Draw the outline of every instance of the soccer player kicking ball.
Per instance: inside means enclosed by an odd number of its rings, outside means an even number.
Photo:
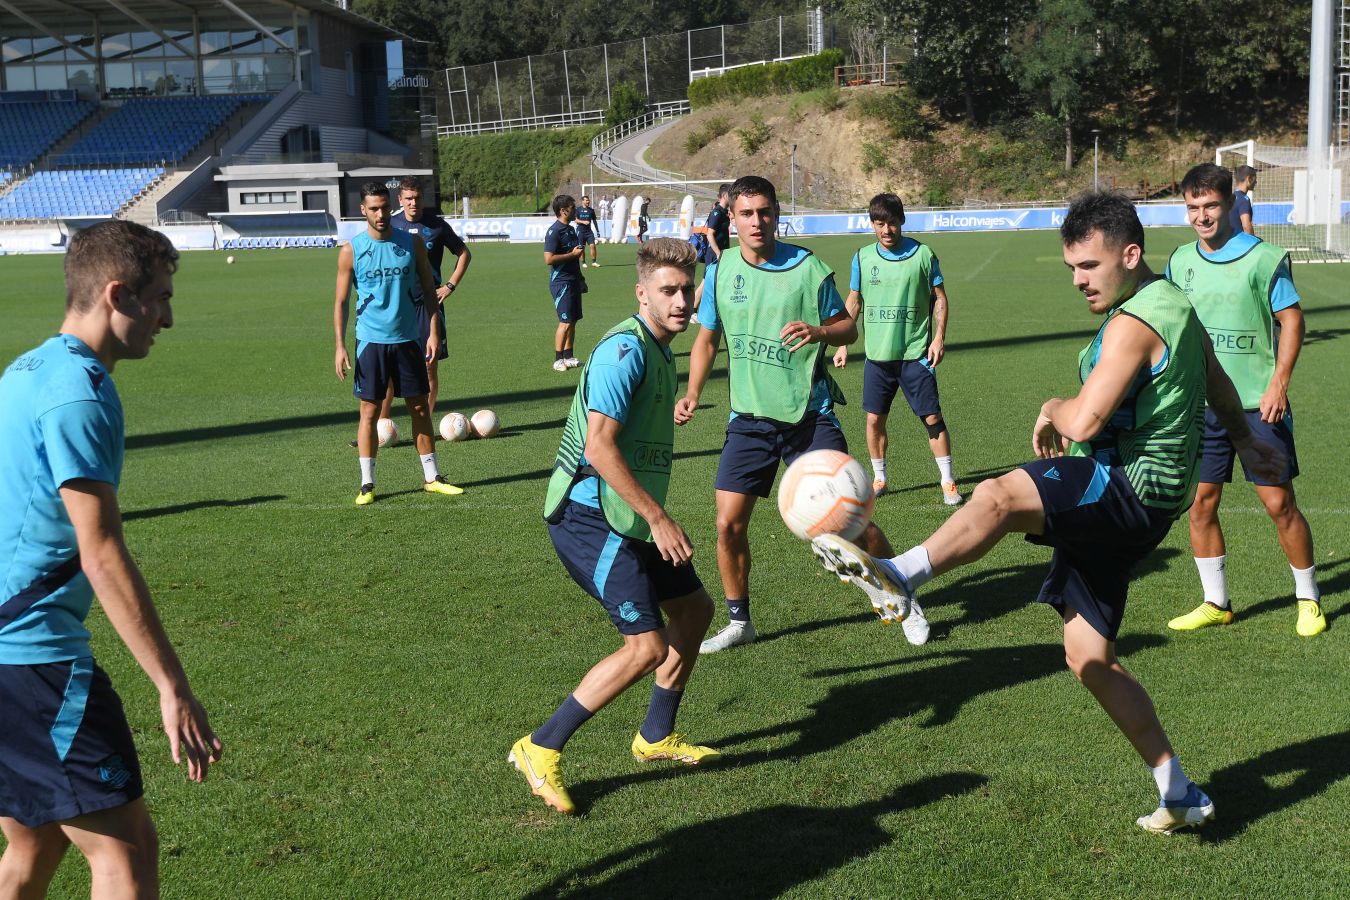
[[[1292,571],[1297,605],[1296,634],[1311,638],[1328,627],[1320,605],[1310,526],[1296,502],[1292,480],[1299,474],[1288,388],[1304,336],[1304,319],[1285,250],[1231,227],[1231,174],[1225,169],[1210,163],[1192,168],[1181,181],[1188,219],[1199,239],[1176,249],[1168,261],[1167,276],[1186,293],[1214,342],[1215,355],[1237,388],[1249,429],[1284,448],[1288,464],[1273,478],[1264,478],[1244,464],[1244,472],[1275,525],[1279,541]],[[1197,608],[1168,622],[1170,629],[1185,631],[1229,623],[1233,618],[1227,587],[1226,546],[1218,515],[1224,484],[1232,480],[1235,460],[1232,437],[1210,410],[1206,415],[1199,488],[1190,511],[1190,537],[1205,599]]]
[[[1191,502],[1195,490],[1206,399],[1228,429],[1244,461],[1257,471],[1274,472],[1283,462],[1279,449],[1252,436],[1231,382],[1217,362],[1201,320],[1174,284],[1153,274],[1143,259],[1144,232],[1132,205],[1124,196],[1092,192],[1074,200],[1061,227],[1064,260],[1092,312],[1107,319],[1078,358],[1082,389],[1075,398],[1047,400],[1032,431],[1032,446],[1039,460],[979,485],[968,502],[924,543],[893,559],[879,559],[835,536],[816,537],[812,547],[826,568],[845,578],[861,578],[909,597],[932,577],[981,558],[1007,533],[1022,532],[1030,541],[1055,548],[1039,598],[1061,613],[1067,665],[1099,702],[1152,771],[1162,800],[1155,811],[1136,820],[1143,829],[1160,833],[1204,823],[1214,817],[1214,804],[1182,771],[1147,693],[1118,662],[1114,650],[1133,567],[1154,550]]]
[[[739,249],[726,251],[706,271],[698,317],[702,327],[691,349],[687,394],[676,404],[676,422],[682,425],[692,420],[724,333],[729,344],[730,420],[715,482],[718,538],[717,556],[730,622],[701,646],[701,653],[711,653],[754,641],[758,637],[750,617],[749,580],[751,561],[747,529],[757,498],[769,497],[780,463],[790,464],[807,451],[825,448],[848,452],[844,434],[832,409],[838,389],[824,367],[824,345],[840,346],[856,340],[857,329],[835,287],[832,270],[807,249],[777,241],[778,205],[774,186],[764,178],[749,175],[734,182],[728,192],[731,214],[739,236]],[[859,581],[871,594],[874,611],[885,621],[901,620],[907,640],[918,645],[928,640],[929,625],[916,604],[901,612],[902,600]],[[889,556],[891,549],[879,527],[870,523],[861,538],[868,551]]]
[[[936,368],[944,358],[948,303],[938,259],[928,247],[900,233],[906,217],[902,201],[896,194],[882,193],[870,200],[869,214],[878,242],[857,252],[853,258],[847,310],[854,319],[864,310],[866,360],[864,367],[863,407],[866,414],[866,438],[874,474],[873,490],[878,496],[886,490],[887,418],[897,391],[903,393],[911,408],[925,426],[938,469],[943,502],[952,507],[963,502],[952,473],[951,436],[943,418],[938,393]],[[846,346],[835,351],[834,366],[846,366],[848,351]]]
[[[389,189],[378,181],[363,184],[361,208],[368,227],[339,251],[334,318],[336,375],[342,381],[351,367],[345,343],[349,295],[355,280],[358,297],[356,331],[357,342],[353,392],[359,401],[358,451],[361,479],[356,505],[367,505],[375,500],[376,424],[381,403],[392,384],[394,394],[406,400],[423,473],[423,490],[429,493],[451,495],[464,493],[440,474],[434,449],[428,394],[427,362],[437,357],[442,343],[437,329],[432,328],[424,348],[418,341],[417,310],[412,298],[413,280],[420,280],[423,297],[435,297],[435,282],[424,245],[409,232],[392,228]],[[444,312],[438,307],[434,314],[439,318]]]
[[[533,793],[563,814],[576,812],[560,773],[561,752],[569,737],[597,711],[649,673],[656,673],[648,713],[630,748],[638,761],[671,760],[693,765],[714,761],[721,755],[711,748],[691,744],[673,730],[676,714],[712,615],[712,602],[692,566],[693,548],[686,533],[663,509],[671,474],[677,370],[669,346],[674,337],[687,329],[693,301],[695,254],[690,243],[673,239],[657,239],[641,244],[636,255],[638,313],[610,329],[590,354],[570,409],[546,498],[545,517],[556,552],[575,582],[604,606],[623,639],[622,647],[595,665],[543,726],[516,742],[507,758],[527,779]]]
[[[59,333],[11,363],[0,382],[0,573],[0,828],[7,844],[0,860],[0,897],[41,897],[71,843],[89,862],[93,897],[158,896],[157,832],[145,805],[137,752],[119,697],[93,657],[85,622],[95,591],[110,623],[159,691],[162,722],[175,763],[185,756],[190,780],[201,782],[223,752],[161,623],[144,580],[124,542],[117,492],[124,452],[124,413],[111,375],[119,361],[146,358],[159,330],[172,327],[172,284],[178,253],[166,237],[137,224],[117,220],[98,223],[72,235],[65,260],[66,314]]]

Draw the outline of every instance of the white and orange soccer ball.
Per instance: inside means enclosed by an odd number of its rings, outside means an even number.
[[[470,427],[468,419],[462,414],[457,412],[451,412],[443,417],[439,424],[439,431],[442,438],[450,442],[457,442],[467,440],[470,436]]]
[[[377,436],[379,446],[394,445],[398,443],[400,435],[397,425],[392,419],[386,418],[380,418],[377,422]]]
[[[862,465],[846,453],[828,449],[820,449],[803,454],[789,466],[779,485],[778,494],[779,512],[790,531],[802,540],[810,540],[822,534],[837,534],[849,541],[860,536],[871,519],[875,499],[871,484]]]
[[[500,422],[496,413],[490,410],[485,409],[474,413],[470,420],[471,432],[481,438],[491,438],[498,434],[500,427]]]

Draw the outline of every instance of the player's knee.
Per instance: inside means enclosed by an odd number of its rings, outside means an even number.
[[[630,654],[631,664],[635,670],[640,671],[643,675],[651,673],[660,667],[665,661],[669,652],[669,645],[662,639],[656,639],[637,643],[633,646]]]
[[[936,439],[942,435],[946,430],[945,422],[943,418],[939,413],[934,415],[926,416],[922,420],[927,432],[929,439]]]
[[[1296,502],[1292,491],[1281,491],[1277,493],[1266,492],[1262,496],[1263,503],[1268,514],[1276,523],[1283,525],[1294,521],[1299,515]]]
[[[977,484],[971,496],[971,502],[991,507],[993,512],[1000,516],[1008,514],[1012,508],[1012,494],[999,479],[987,479]]]
[[[720,512],[717,519],[717,531],[719,542],[743,542],[746,538],[748,530],[748,523],[740,518]]]
[[[86,852],[91,871],[97,880],[142,886],[153,884],[157,881],[159,846],[157,831],[147,814],[117,838],[99,842]]]

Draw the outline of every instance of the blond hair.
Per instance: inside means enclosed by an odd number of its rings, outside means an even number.
[[[673,238],[653,238],[639,246],[636,256],[636,265],[639,281],[648,278],[657,270],[666,267],[673,267],[692,273],[697,262],[697,255],[693,247],[689,242]]]

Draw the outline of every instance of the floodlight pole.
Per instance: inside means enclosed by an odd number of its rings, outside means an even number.
[[[794,144],[791,147],[790,176],[791,206],[793,216],[796,214],[795,191],[795,153],[798,145]]]
[[[537,159],[534,163],[535,169],[535,183],[536,203],[535,202],[536,213],[540,208],[540,187],[539,166],[539,162]]]

